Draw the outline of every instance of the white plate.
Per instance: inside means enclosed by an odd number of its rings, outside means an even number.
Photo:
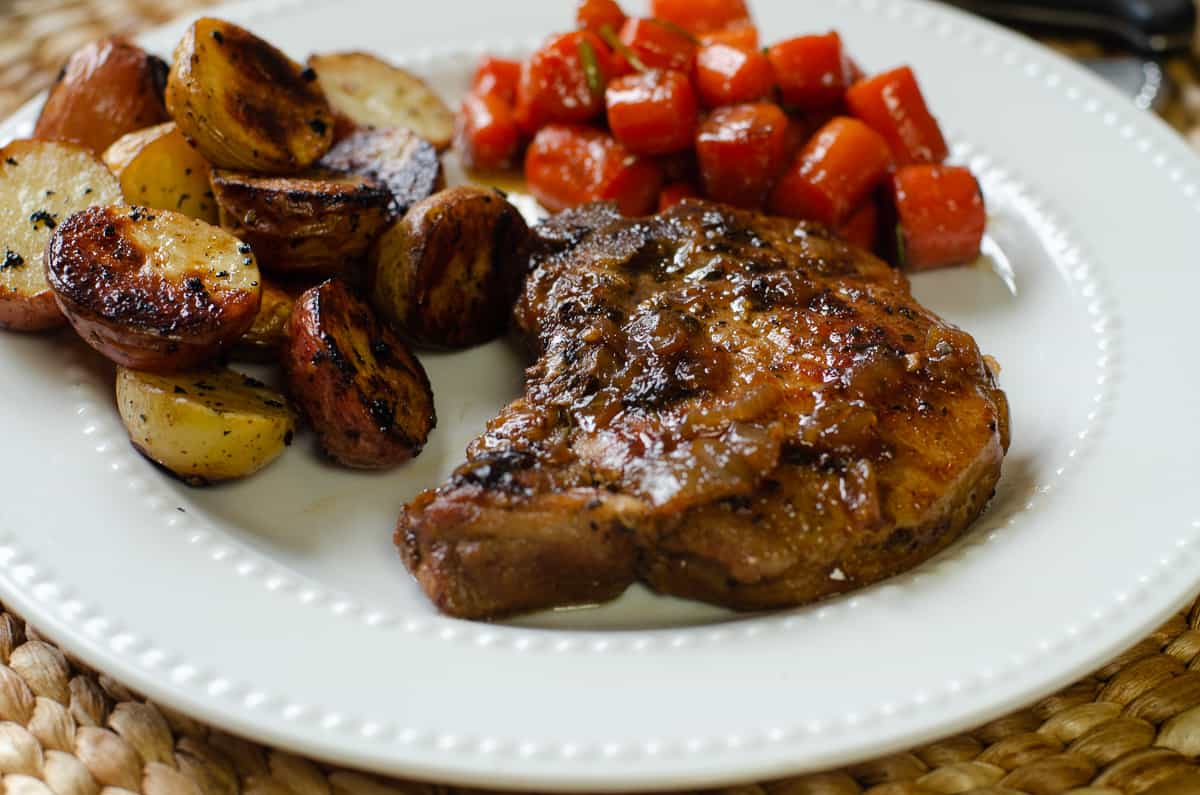
[[[1171,131],[1075,66],[1014,35],[933,4],[913,1],[761,2],[757,9],[766,39],[836,26],[869,69],[911,61],[956,143],[956,158],[974,165],[985,184],[999,264],[918,277],[918,296],[974,334],[1004,365],[1002,381],[1012,402],[1015,440],[994,505],[965,541],[908,576],[820,606],[763,617],[740,617],[634,592],[614,607],[542,616],[515,627],[465,623],[436,616],[404,571],[390,541],[399,504],[448,473],[488,416],[519,389],[519,361],[502,343],[455,356],[427,356],[441,424],[418,462],[374,477],[329,469],[303,443],[260,477],[235,486],[196,492],[165,478],[130,450],[113,409],[110,372],[69,338],[1,337],[0,596],[69,650],[155,698],[233,731],[330,760],[397,774],[499,786],[611,789],[712,784],[823,768],[898,749],[998,715],[1089,671],[1181,606],[1198,585],[1198,378],[1195,353],[1200,162]],[[569,25],[569,0],[510,3],[458,0],[421,3],[264,1],[225,12],[299,56],[316,49],[368,48],[405,60],[454,95],[481,49],[513,50],[521,40]],[[29,108],[0,131],[0,139],[28,130]],[[182,25],[149,39],[167,53]]]

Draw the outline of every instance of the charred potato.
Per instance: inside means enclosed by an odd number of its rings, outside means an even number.
[[[384,128],[401,127],[410,129],[442,151],[450,145],[454,131],[454,114],[436,93],[420,78],[371,54],[359,52],[311,55],[307,63],[315,72],[334,110],[359,126]]]
[[[217,224],[218,212],[209,184],[210,166],[200,153],[189,144],[172,121],[124,135],[105,151],[103,161],[119,180],[124,197],[131,203],[156,209],[174,210],[210,224]]]
[[[218,205],[221,225],[249,244],[265,271],[278,274],[335,274],[363,257],[385,221],[390,195],[381,184],[361,176],[314,173],[304,177],[270,177],[215,169],[210,182]]]
[[[262,294],[260,309],[251,327],[236,344],[232,352],[233,357],[244,361],[265,362],[277,362],[285,346],[287,339],[287,325],[295,302],[291,294],[270,282],[261,282]]]
[[[78,144],[25,140],[20,140],[0,149],[0,328],[33,331],[59,327],[66,323],[44,274],[43,256],[54,228],[74,212],[94,204],[106,204],[121,201],[121,192],[116,180],[91,151]]]
[[[359,175],[378,181],[386,187],[392,196],[388,214],[393,217],[401,216],[415,203],[444,188],[445,184],[441,163],[435,148],[427,141],[405,128],[361,129],[340,140],[319,162],[319,166],[338,173]]]
[[[36,139],[69,141],[81,144],[99,154],[124,134],[169,120],[163,98],[168,68],[164,61],[121,37],[109,37],[82,47],[71,56],[51,90],[36,123],[33,135]]]
[[[432,347],[461,348],[487,341],[503,333],[522,280],[528,229],[519,211],[495,190],[463,186],[444,191],[414,205],[405,217],[394,222],[381,234],[372,251],[368,274],[370,299],[382,316],[393,323],[413,342]]]
[[[166,89],[166,106],[181,131],[215,167],[273,173],[290,173],[302,170],[320,158],[332,144],[333,113],[313,75],[273,46],[244,29],[219,19],[201,18],[189,28],[177,46]]]
[[[224,368],[163,375],[119,368],[116,381],[117,406],[135,449],[190,485],[198,486],[252,475],[276,459],[293,438],[295,419],[283,396],[251,378]]]
[[[419,453],[436,422],[431,386],[421,365],[403,343],[388,327],[378,321],[367,303],[351,293],[341,280],[331,280],[302,294],[287,325],[289,341],[282,361],[291,393],[318,434],[323,448],[332,459],[351,468],[376,469],[398,465]]]
[[[57,226],[46,251],[46,276],[65,315],[82,338],[117,364],[140,370],[165,371],[193,368],[212,358],[243,335],[257,316],[261,294],[258,268],[249,247],[221,229],[172,211],[122,206],[91,207],[68,218]]]

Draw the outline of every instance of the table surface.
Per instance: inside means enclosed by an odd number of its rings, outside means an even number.
[[[983,795],[1197,795],[1200,785],[1200,601],[1095,674],[1050,697],[977,729],[902,753],[834,772],[720,790],[729,795],[945,795],[956,792]],[[128,792],[150,795],[331,795],[335,793],[442,795],[450,790],[431,784],[389,781],[337,769],[239,739],[148,702],[111,679],[67,657],[14,614],[0,610],[0,773],[7,792],[34,795],[121,795]],[[110,32],[135,33],[190,10],[213,4],[213,0],[0,0],[0,118],[50,84],[66,56],[81,44]],[[1165,64],[1172,90],[1162,114],[1183,135],[1200,147],[1200,76],[1192,59],[1178,58]],[[1053,41],[1050,45],[1078,57],[1104,56],[1103,48],[1088,41]]]

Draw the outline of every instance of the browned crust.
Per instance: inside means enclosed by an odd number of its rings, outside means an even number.
[[[360,261],[384,223],[391,195],[380,183],[366,177],[337,175],[326,172],[315,172],[299,177],[271,177],[215,169],[210,180],[220,211],[221,225],[249,244],[263,269],[279,274],[303,274],[334,275]]]
[[[204,277],[186,277],[177,282],[144,267],[147,255],[129,242],[126,230],[154,214],[142,208],[92,207],[71,215],[55,229],[45,255],[46,275],[59,306],[79,335],[115,362],[134,369],[165,370],[190,368],[216,355],[250,328],[259,308],[260,291],[220,288]]]
[[[390,329],[378,321],[367,303],[353,294],[341,280],[331,280],[304,293],[297,301],[288,324],[288,341],[282,361],[291,394],[319,436],[322,447],[332,459],[351,468],[380,469],[400,464],[419,454],[436,422],[432,390],[422,365]]]
[[[338,141],[319,162],[318,166],[338,173],[359,175],[380,182],[390,193],[389,218],[401,217],[416,203],[443,189],[445,184],[441,161],[434,146],[411,131],[402,128],[355,130]]]

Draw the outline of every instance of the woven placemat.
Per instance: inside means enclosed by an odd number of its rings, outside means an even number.
[[[905,752],[835,772],[714,791],[726,795],[1060,795],[1200,795],[1200,606],[1200,601],[1095,674],[1038,703],[975,730]],[[144,700],[119,683],[69,658],[16,616],[0,609],[0,779],[7,795],[239,795],[455,795],[466,792],[429,784],[391,781],[335,769],[236,738]],[[80,44],[112,31],[135,32],[215,0],[0,0],[0,118],[49,84],[65,57]],[[1180,59],[1166,65],[1177,91],[1162,115],[1200,147],[1200,81],[1191,61]],[[1068,53],[1088,57],[1101,52],[1088,42],[1053,42]]]

